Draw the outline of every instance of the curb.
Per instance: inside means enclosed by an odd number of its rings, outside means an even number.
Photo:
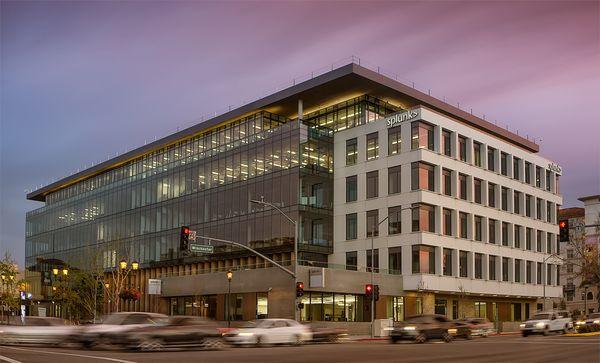
[[[564,334],[565,337],[583,337],[596,336],[600,336],[600,332],[590,332],[586,333],[572,333]]]

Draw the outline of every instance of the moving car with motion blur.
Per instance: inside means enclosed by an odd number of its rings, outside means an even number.
[[[78,327],[71,325],[63,319],[58,318],[26,316],[22,322],[20,319],[16,320],[16,325],[0,325],[0,345],[61,345],[69,343],[70,339],[76,332]]]
[[[294,320],[288,319],[264,319],[250,322],[245,327],[228,332],[225,336],[226,341],[238,345],[253,345],[257,346],[271,344],[290,344],[299,345],[312,340],[312,334],[311,330],[308,326],[301,324]]]
[[[469,330],[469,335],[467,338],[480,336],[481,337],[486,337],[496,332],[494,328],[493,323],[485,318],[471,317],[459,319],[453,321],[458,325],[459,328],[462,327]]]
[[[595,313],[591,313],[586,317],[575,322],[575,327],[576,331],[582,333],[600,331],[600,312]]]
[[[442,315],[420,315],[407,318],[405,321],[394,326],[390,333],[390,339],[393,344],[402,340],[412,340],[416,343],[423,343],[431,339],[440,339],[446,342],[451,342],[453,338],[458,332],[457,325]]]
[[[166,319],[162,319],[158,324],[148,326],[130,331],[118,332],[110,334],[111,344],[125,348],[143,351],[158,351],[176,349],[197,348],[209,350],[217,350],[225,347],[225,343],[216,323],[213,321],[198,317],[188,316],[172,316]]]
[[[315,327],[311,327],[312,337],[312,342],[335,343],[339,342],[341,338],[347,337],[348,334],[346,329],[332,328],[325,328],[321,327],[319,328]]]
[[[114,339],[121,334],[128,333],[138,329],[155,326],[161,324],[165,324],[168,318],[166,315],[154,313],[138,312],[122,312],[109,315],[104,318],[102,324],[92,325],[86,326],[81,333],[74,338],[86,348],[97,348],[106,347],[114,344],[118,340]]]
[[[571,319],[567,311],[551,311],[549,312],[541,312],[536,314],[520,325],[521,332],[523,337],[533,334],[542,334],[546,336],[551,332],[560,332],[567,333],[573,326]]]

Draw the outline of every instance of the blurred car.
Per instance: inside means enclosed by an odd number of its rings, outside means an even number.
[[[454,336],[458,333],[459,329],[456,324],[442,315],[417,315],[419,316],[408,317],[405,321],[394,326],[390,333],[390,339],[393,344],[401,340],[412,340],[417,343],[423,343],[428,340],[433,339],[441,339],[446,342],[451,342]]]
[[[549,312],[542,312],[536,314],[520,325],[521,332],[523,337],[533,334],[540,334],[547,335],[551,332],[558,331],[566,333],[573,327],[571,319],[566,311],[551,311]]]
[[[17,325],[0,325],[0,345],[61,345],[69,342],[71,337],[74,335],[78,327],[71,325],[63,319],[58,318],[26,316],[23,321],[19,320]]]
[[[472,317],[470,318],[465,318],[454,320],[457,325],[467,327],[469,330],[470,337],[480,336],[485,337],[495,333],[495,330],[492,322],[491,322],[485,318]]]
[[[251,322],[242,328],[233,330],[225,335],[225,340],[233,344],[244,345],[254,345],[258,346],[266,344],[293,344],[298,345],[311,340],[313,334],[308,326],[301,324],[294,320],[288,319],[265,319]]]
[[[311,328],[312,334],[312,342],[321,342],[334,343],[339,342],[340,339],[348,335],[346,329],[326,328]]]
[[[592,313],[585,317],[576,321],[575,326],[576,331],[580,333],[600,331],[600,312],[596,313]]]
[[[102,324],[92,325],[85,326],[84,330],[74,338],[86,348],[103,347],[109,346],[115,342],[114,337],[118,334],[132,331],[143,328],[155,326],[161,324],[165,324],[168,318],[166,315],[154,313],[138,312],[123,312],[109,315],[104,318]]]
[[[105,336],[110,339],[110,344],[120,346],[128,349],[132,349],[144,351],[159,351],[169,349],[200,348],[214,350],[225,348],[225,343],[216,323],[206,319],[190,316],[173,316],[166,319],[162,319],[158,324],[144,327],[130,331],[110,333]]]

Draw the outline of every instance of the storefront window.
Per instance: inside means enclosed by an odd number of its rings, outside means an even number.
[[[435,299],[435,314],[444,315],[448,314],[447,313],[447,300],[443,299]]]
[[[347,294],[321,293],[319,292],[308,292],[300,299],[303,306],[300,315],[302,321],[358,321],[357,312],[362,310],[362,301],[357,295]]]
[[[404,297],[393,297],[392,302],[392,308],[393,312],[392,313],[394,322],[395,321],[403,321],[404,319],[405,314],[404,307]]]
[[[474,311],[475,317],[486,318],[487,316],[486,302],[482,302],[476,301],[474,304]]]
[[[256,311],[257,309],[256,318],[259,319],[264,319],[268,317],[268,294],[266,293],[257,293],[257,304]]]

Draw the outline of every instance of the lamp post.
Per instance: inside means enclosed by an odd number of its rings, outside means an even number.
[[[228,329],[230,326],[231,316],[230,312],[231,304],[230,300],[231,290],[231,283],[233,275],[232,271],[228,270],[226,274],[228,281],[228,286],[227,305],[227,319]]]
[[[375,319],[374,310],[375,296],[374,289],[375,291],[374,280],[374,242],[375,230],[378,230],[380,225],[387,220],[390,216],[386,216],[385,218],[372,227],[371,234],[371,252],[370,275],[371,285],[373,288],[371,295],[371,320],[370,329],[371,337],[374,337],[374,317]]]
[[[135,260],[131,262],[130,267],[127,260],[124,258],[120,260],[118,265],[119,269],[117,273],[117,277],[115,283],[115,299],[117,303],[117,313],[120,309],[120,297],[119,295],[125,284],[125,280],[128,278],[131,271],[137,271],[139,268],[139,261]]]
[[[293,265],[294,278],[293,285],[295,289],[297,282],[297,277],[298,255],[298,222],[293,219],[285,213],[277,206],[269,202],[264,201],[264,197],[262,195],[260,200],[250,200],[251,203],[268,206],[276,210],[281,214],[293,225],[294,229],[294,250],[293,254],[294,258]],[[294,319],[299,322],[299,313],[297,301],[297,296],[294,299]]]

